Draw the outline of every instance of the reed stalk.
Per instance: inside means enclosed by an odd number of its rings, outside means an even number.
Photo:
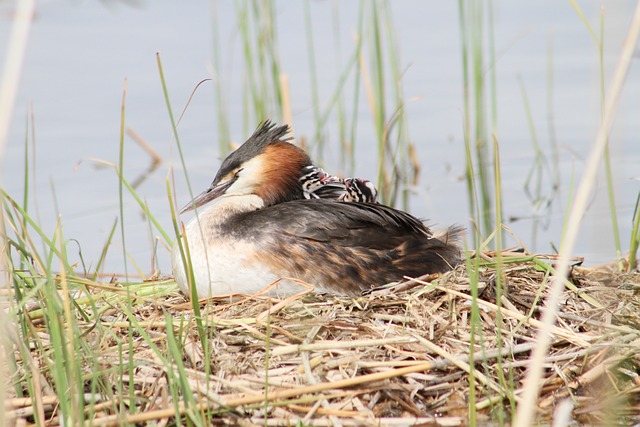
[[[474,246],[478,246],[481,241],[494,230],[492,211],[493,207],[491,185],[490,145],[488,141],[488,129],[486,108],[488,101],[491,105],[491,114],[492,126],[497,126],[496,92],[494,76],[490,76],[488,85],[485,73],[484,54],[484,2],[477,2],[460,0],[458,4],[459,10],[459,23],[461,35],[461,46],[463,73],[463,91],[465,142],[466,162],[466,175],[470,216],[475,229]],[[493,30],[489,30],[490,61],[494,61]],[[492,25],[492,9],[490,1],[488,11],[490,25]],[[487,90],[490,90],[491,97],[487,100]]]

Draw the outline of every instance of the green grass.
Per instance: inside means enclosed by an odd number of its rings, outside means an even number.
[[[484,46],[485,40],[485,14],[483,2],[478,2],[459,0],[459,21],[461,36],[461,47],[463,70],[465,148],[466,156],[466,178],[467,182],[470,218],[474,229],[474,247],[494,230],[494,226],[492,210],[494,206],[491,185],[491,152],[490,135],[494,132],[497,121],[495,110],[495,106],[491,106],[492,124],[488,123],[487,102],[495,103],[495,87],[489,87],[492,96],[488,98],[487,92],[489,84],[495,84],[495,78],[488,79],[485,73],[485,58],[487,54]],[[490,70],[494,70],[493,59],[490,55]]]
[[[628,271],[635,271],[638,267],[637,258],[637,254],[640,243],[640,191],[636,200],[633,217],[633,225],[631,231],[630,241],[629,256]]]

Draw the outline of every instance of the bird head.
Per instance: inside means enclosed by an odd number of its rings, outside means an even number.
[[[266,121],[258,127],[248,140],[224,160],[213,181],[207,189],[196,197],[179,212],[183,213],[204,205],[220,197],[254,195],[261,197],[265,207],[301,197],[301,189],[299,181],[305,167],[311,164],[309,156],[301,149],[290,143],[291,137],[287,136],[289,132],[289,126],[275,126],[271,121]]]

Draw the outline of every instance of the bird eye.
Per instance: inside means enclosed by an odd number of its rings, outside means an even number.
[[[244,168],[241,168],[237,170],[234,174],[234,178],[237,178],[239,175],[241,171],[243,171]]]

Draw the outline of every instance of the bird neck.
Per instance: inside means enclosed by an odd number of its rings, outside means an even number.
[[[304,167],[311,164],[311,162],[307,154],[299,148],[291,144],[282,142],[278,142],[270,145],[260,154],[260,181],[265,185],[259,185],[254,192],[264,200],[265,206],[270,206],[288,201],[302,198],[302,189],[299,181]]]
[[[198,214],[200,220],[206,219],[208,224],[222,224],[235,215],[260,209],[265,206],[264,200],[260,197],[254,194],[248,194],[246,195],[224,195],[209,206],[203,211]]]

